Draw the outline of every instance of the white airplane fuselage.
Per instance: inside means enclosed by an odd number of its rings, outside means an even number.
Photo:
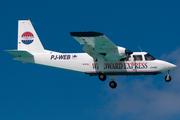
[[[131,56],[131,59],[133,55],[142,55],[142,60],[140,61],[134,61],[133,59],[129,60],[119,61],[107,61],[103,59],[100,58],[94,59],[86,53],[60,53],[46,50],[43,54],[37,54],[39,53],[34,54],[33,53],[34,57],[16,57],[15,60],[18,60],[27,63],[32,63],[53,67],[78,72],[87,74],[92,75],[98,75],[102,72],[107,75],[154,75],[166,72],[176,67],[176,66],[170,63],[160,60],[145,60],[144,55],[148,53],[144,52],[135,52],[129,56]]]

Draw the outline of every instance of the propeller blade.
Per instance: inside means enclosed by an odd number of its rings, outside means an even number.
[[[133,52],[129,50],[126,50],[126,54],[129,55],[131,55]]]

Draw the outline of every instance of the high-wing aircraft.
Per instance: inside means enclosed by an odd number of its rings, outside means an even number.
[[[178,66],[161,60],[156,60],[153,56],[146,52],[133,52],[122,47],[117,46],[111,41],[103,34],[98,32],[70,32],[71,36],[76,40],[82,45],[84,45],[83,50],[87,53],[61,53],[48,50],[44,49],[44,48],[32,25],[30,20],[19,20],[18,23],[18,43],[17,41],[18,46],[17,50],[5,50],[16,58],[13,59],[20,61],[24,63],[33,63],[62,69],[69,70],[90,75],[91,76],[98,76],[101,81],[106,80],[106,75],[112,80],[109,84],[111,88],[116,88],[117,84],[114,80],[116,75],[154,75],[163,73],[168,71],[168,75],[164,78],[166,82],[170,82],[171,78],[169,72],[169,71]]]

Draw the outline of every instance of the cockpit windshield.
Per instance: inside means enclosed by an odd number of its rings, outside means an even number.
[[[149,61],[154,60],[156,59],[151,55],[150,54],[146,54],[145,56],[145,60]]]

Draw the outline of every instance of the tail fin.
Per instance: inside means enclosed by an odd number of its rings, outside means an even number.
[[[19,20],[18,23],[18,50],[23,50],[27,51],[31,53],[40,53],[44,52],[44,48],[41,43],[38,36],[37,35],[37,34],[32,25],[30,20]]]

